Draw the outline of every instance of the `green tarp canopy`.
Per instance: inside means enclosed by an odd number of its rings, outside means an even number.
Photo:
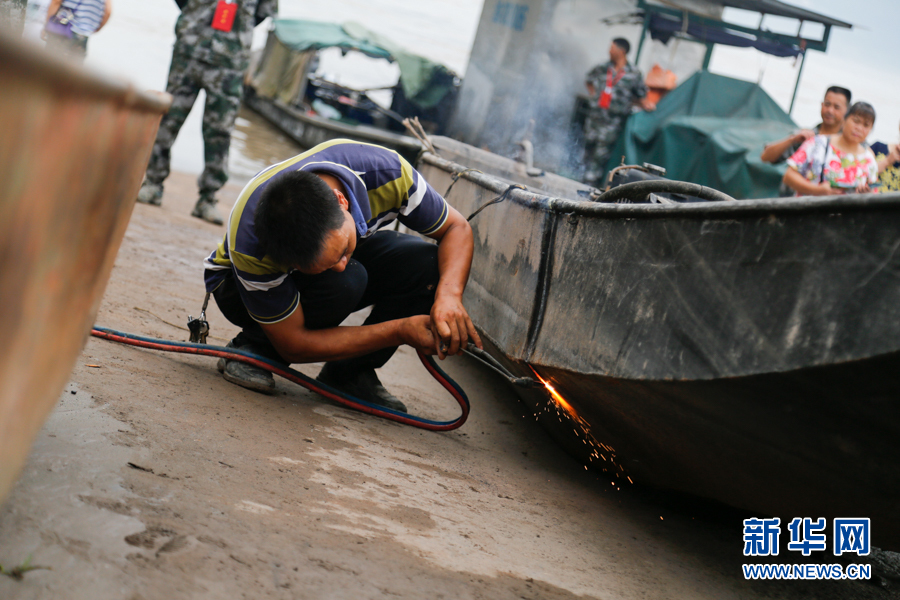
[[[295,51],[300,52],[336,47],[346,50],[355,50],[375,58],[383,58],[397,63],[400,71],[400,81],[406,98],[425,109],[434,106],[451,90],[454,73],[445,66],[409,52],[390,40],[353,22],[342,24],[292,19],[276,19],[275,24],[275,33],[278,40]]]
[[[624,154],[626,164],[652,163],[667,168],[666,178],[697,183],[714,188],[740,199],[778,197],[778,190],[785,168],[785,164],[775,165],[762,162],[759,157],[766,144],[787,136],[798,128],[791,118],[756,84],[706,72],[699,71],[659,101],[657,111],[636,113],[629,118],[610,161],[609,168],[616,167]]]

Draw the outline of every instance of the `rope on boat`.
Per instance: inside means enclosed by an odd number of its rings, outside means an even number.
[[[412,119],[408,118],[403,119],[402,123],[412,135],[422,143],[426,150],[437,156],[437,152],[428,135],[420,123],[418,117],[413,117]]]
[[[420,360],[425,368],[451,395],[460,404],[461,414],[458,418],[448,421],[436,421],[392,410],[357,398],[322,383],[282,363],[240,349],[189,342],[177,342],[126,333],[107,328],[94,326],[91,331],[92,335],[99,338],[139,347],[157,350],[217,357],[241,362],[258,367],[284,378],[351,409],[403,424],[430,431],[449,431],[460,427],[465,423],[470,411],[470,403],[463,389],[437,365],[432,357],[417,351]]]
[[[621,201],[642,201],[651,193],[673,193],[696,197],[709,201],[726,201],[735,202],[734,198],[715,189],[693,183],[671,180],[647,180],[623,184],[605,191],[594,200],[599,203],[615,203]]]
[[[455,173],[451,177],[452,180],[445,193],[443,197],[446,199],[448,196],[452,188],[462,175],[472,172],[480,173],[484,174],[483,171],[473,168],[467,168],[463,170]]]
[[[507,199],[512,191],[515,189],[527,190],[527,187],[517,184],[512,184],[499,196],[496,197],[484,204],[467,217],[467,221],[470,221],[483,210],[489,206],[500,203]]]

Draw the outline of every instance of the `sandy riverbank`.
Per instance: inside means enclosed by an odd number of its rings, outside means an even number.
[[[281,379],[277,397],[259,395],[223,381],[213,359],[147,351],[91,338],[58,405],[39,436],[24,474],[0,511],[0,564],[9,569],[31,555],[34,564],[53,568],[28,572],[22,582],[0,576],[0,598],[157,599],[182,598],[605,598],[888,598],[897,590],[859,582],[746,582],[741,575],[741,519],[748,515],[706,503],[632,488],[619,490],[569,458],[540,430],[508,387],[491,372],[464,359],[452,358],[443,365],[468,393],[474,407],[468,423],[453,433],[429,433],[351,412]],[[98,324],[140,334],[182,340],[187,314],[197,315],[202,299],[201,262],[219,240],[223,230],[188,216],[195,194],[193,177],[176,173],[169,179],[162,208],[137,205],[98,316]],[[416,413],[448,419],[456,407],[406,348],[383,369],[382,380]],[[209,312],[214,344],[224,344],[236,331],[212,305]],[[222,209],[229,209],[240,188],[230,185],[222,193]],[[314,376],[318,365],[301,368]],[[792,555],[779,562],[802,562]]]

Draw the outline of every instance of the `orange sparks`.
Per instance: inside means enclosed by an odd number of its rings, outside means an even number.
[[[555,388],[550,382],[539,374],[533,366],[528,365],[531,370],[547,391],[557,407],[556,413],[560,415],[559,408],[562,408],[580,429],[584,437],[578,435],[578,430],[572,429],[574,433],[581,439],[582,443],[595,448],[599,446],[611,454],[610,458],[593,450],[589,459],[591,460],[595,457],[600,458],[605,462],[609,462],[618,467],[623,474],[625,468],[615,463],[615,452],[613,448],[595,439],[592,434],[587,423]],[[631,478],[626,476],[629,482],[633,484]],[[620,477],[620,473],[615,473],[615,477]],[[538,421],[538,415],[534,416]],[[585,464],[585,470],[589,469]],[[614,482],[610,484],[616,486]],[[606,472],[607,468],[602,470]]]
[[[530,367],[537,377],[547,390],[556,403],[562,407],[573,416],[577,414],[572,407],[552,385],[546,380],[532,367]]]

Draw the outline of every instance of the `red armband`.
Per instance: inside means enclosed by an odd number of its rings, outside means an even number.
[[[219,0],[214,16],[212,24],[212,28],[229,33],[232,29],[238,6],[236,2],[225,0]]]

